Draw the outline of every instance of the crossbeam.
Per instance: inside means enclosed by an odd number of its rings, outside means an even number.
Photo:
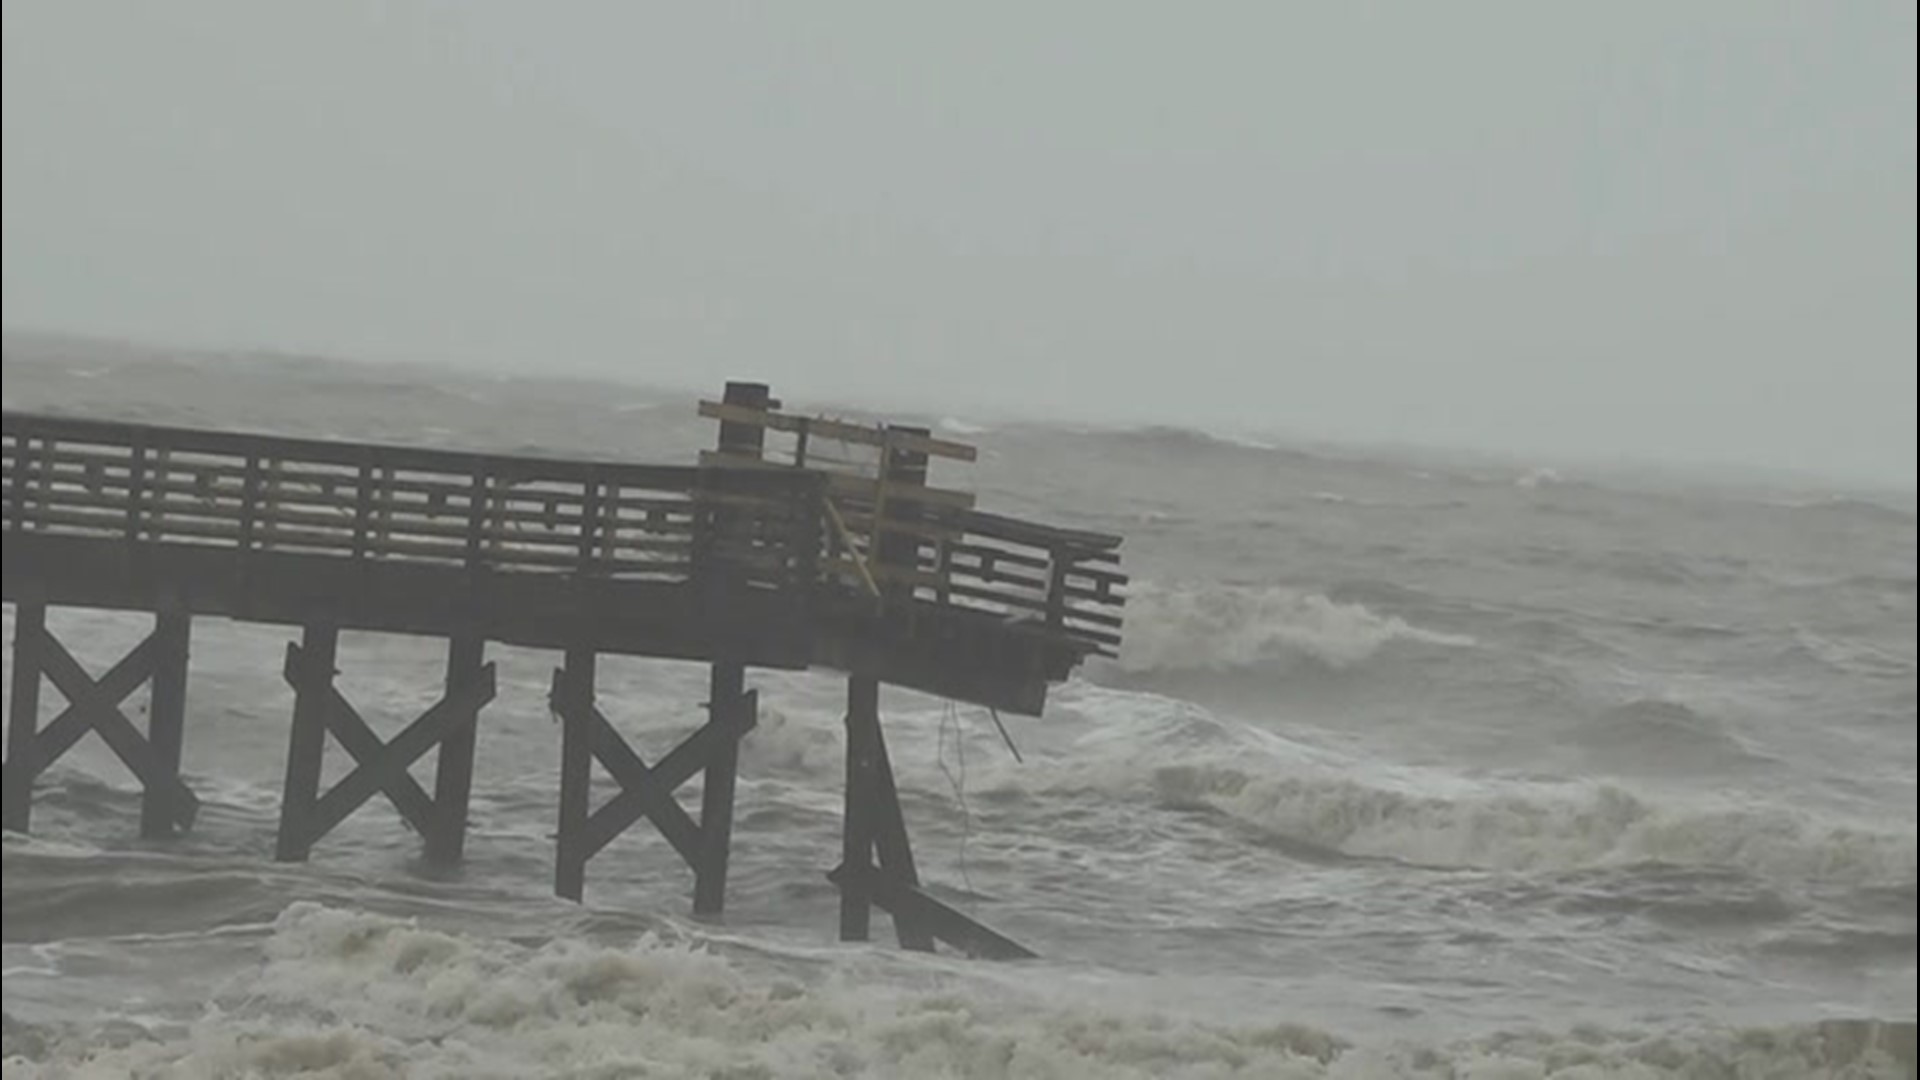
[[[879,907],[892,918],[898,943],[909,950],[932,952],[936,939],[972,957],[994,959],[1034,958],[1035,953],[926,893],[920,882],[879,717],[877,683],[857,677],[849,681],[849,707],[847,717],[847,771],[842,860],[826,877],[841,891],[841,940],[864,941],[870,937],[870,907]]]
[[[970,462],[977,460],[978,449],[970,445],[918,434],[889,433],[884,425],[865,425],[825,417],[788,414],[764,408],[704,400],[698,404],[699,416],[735,424],[757,426],[786,433],[873,447],[883,447]]]
[[[446,694],[389,741],[381,739],[334,683],[337,631],[329,627],[309,627],[306,645],[288,643],[282,676],[296,691],[294,730],[290,741],[288,781],[275,857],[283,861],[303,861],[315,844],[375,795],[383,795],[412,829],[427,839],[429,861],[443,862],[459,858],[470,787],[474,731],[481,709],[493,700],[497,687],[495,664],[480,662],[479,648],[457,641],[451,651]],[[323,793],[318,790],[321,759],[328,734],[354,759],[354,769]],[[408,770],[436,747],[441,751],[435,795],[428,795]]]
[[[16,609],[11,719],[4,775],[4,826],[24,833],[30,826],[32,786],[38,777],[88,734],[96,732],[143,785],[141,835],[151,840],[191,829],[201,802],[179,777],[184,725],[184,696],[191,617],[174,611],[157,614],[154,630],[96,680],[45,625],[45,605],[22,602]],[[150,684],[147,732],[143,732],[127,717],[123,703],[142,686]],[[68,703],[43,729],[38,725],[41,682],[50,683]]]
[[[890,914],[898,925],[914,926],[919,935],[944,942],[970,958],[1004,960],[1037,958],[1038,954],[927,893],[921,886],[884,871],[867,870],[862,881],[841,865],[826,874],[829,881],[844,890],[858,888],[870,897],[872,903]],[[917,948],[903,940],[902,947]],[[930,946],[919,951],[932,951]]]
[[[555,894],[577,901],[583,898],[586,863],[641,818],[652,823],[696,874],[696,912],[717,915],[723,898],[732,813],[732,774],[739,740],[757,725],[758,696],[755,690],[724,694],[722,665],[716,665],[715,690],[707,722],[650,767],[599,708],[594,693],[596,658],[592,650],[568,650],[563,666],[554,672],[549,704],[562,723],[561,803],[556,859]],[[620,785],[620,793],[596,809],[589,809],[589,777],[596,762]],[[707,773],[701,818],[698,822],[674,796],[674,792],[702,770]]]

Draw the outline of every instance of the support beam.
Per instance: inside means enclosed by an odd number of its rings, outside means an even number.
[[[848,681],[847,764],[840,911],[842,940],[868,940],[872,905],[877,902],[872,883],[884,880],[915,888],[920,884],[879,716],[877,679],[856,673]],[[924,488],[928,473],[928,455],[922,450],[897,449],[896,438],[908,443],[928,436],[927,428],[888,427],[881,466],[882,490]],[[881,532],[872,546],[880,568],[916,566],[920,539],[910,532]],[[933,935],[918,917],[918,907],[887,908],[893,916],[896,936],[902,947],[919,951],[933,950]],[[875,528],[883,530],[888,523],[912,520],[920,514],[914,505],[875,500]],[[885,604],[911,602],[912,588],[890,583],[882,590]]]
[[[707,759],[703,782],[699,853],[694,865],[695,875],[694,914],[702,916],[717,916],[722,912],[728,871],[738,763],[738,735],[720,739]],[[757,696],[744,690],[744,668],[738,664],[718,663],[711,666],[708,725],[724,731],[746,731],[756,723]]]
[[[920,885],[876,709],[869,706],[866,688],[850,681],[847,823],[842,863],[826,876],[841,891],[842,940],[867,941],[871,907],[878,906],[892,917],[900,946],[917,951],[933,951],[936,939],[975,958],[1000,959],[1032,958],[1037,954],[927,894]]]
[[[294,742],[289,754],[289,783],[281,830],[281,857],[289,862],[304,859],[316,842],[377,793],[385,796],[409,826],[425,838],[430,858],[445,851],[436,847],[436,836],[444,837],[451,821],[464,827],[465,795],[470,788],[471,746],[479,712],[496,694],[496,672],[492,664],[480,663],[480,642],[455,643],[451,651],[447,694],[390,740],[382,740],[333,684],[334,637],[309,635],[309,644],[321,647],[317,655],[300,645],[288,644],[284,675],[297,692]],[[428,796],[408,770],[431,749],[443,748],[458,735],[466,753],[452,761],[441,758],[442,777],[434,797]],[[319,765],[328,732],[355,761],[355,768],[323,794],[318,793]],[[459,798],[458,804],[444,803],[437,797],[443,785]],[[319,731],[302,727],[302,721],[317,712]],[[450,771],[457,780],[445,780]]]
[[[841,941],[867,941],[870,936],[871,903],[868,887],[871,877],[874,840],[874,807],[877,800],[874,773],[879,744],[878,683],[870,678],[855,676],[848,680],[842,867],[847,871],[846,880],[841,883],[840,934]]]
[[[476,706],[471,715],[463,717],[443,739],[437,758],[434,797],[437,817],[426,839],[425,859],[432,865],[449,866],[462,862],[469,819],[470,800],[477,740],[478,710]],[[482,677],[484,668],[484,641],[476,635],[466,635],[451,639],[449,646],[446,692],[450,698],[462,686]]]
[[[558,896],[578,902],[583,899],[586,862],[591,854],[587,835],[590,779],[591,781],[595,669],[596,657],[592,648],[577,648],[566,651],[563,667],[556,672],[551,703],[562,723],[562,750],[556,860],[555,892]]]
[[[46,627],[44,605],[22,603],[17,610],[9,751],[4,770],[5,828],[25,832],[30,824],[32,787],[38,776],[88,733],[97,733],[143,785],[142,836],[163,837],[190,828],[199,811],[199,800],[179,777],[186,670],[187,616],[170,614],[157,617],[155,630],[96,680]],[[121,708],[128,697],[149,681],[153,683],[150,732],[142,734]],[[69,702],[44,729],[38,726],[39,684],[44,678]]]
[[[917,888],[920,882],[910,844],[882,728],[876,722],[873,732],[874,746],[877,752],[872,780],[875,803],[873,810],[873,831],[880,872],[886,879]],[[897,941],[901,947],[915,951],[930,952],[934,950],[934,938],[928,928],[910,912],[886,908],[893,917]]]
[[[283,862],[307,860],[315,833],[312,828],[326,742],[327,712],[331,705],[336,667],[338,628],[328,624],[311,624],[303,629],[303,643],[297,652],[290,649],[284,674],[296,693],[291,729],[279,829],[276,846],[276,859]]]
[[[862,942],[870,938],[871,907],[880,901],[873,891],[880,880],[917,888],[919,880],[878,713],[878,685],[873,679],[850,678],[847,723],[848,750],[842,864],[830,877],[841,889],[841,940]],[[932,952],[935,935],[917,919],[919,908],[908,906],[900,909],[886,908],[893,917],[896,937],[903,949]]]
[[[689,860],[695,872],[693,907],[695,916],[712,917],[722,914],[729,864],[738,764],[738,739],[757,722],[757,696],[749,695],[744,686],[745,667],[736,661],[722,660],[711,665],[707,726],[729,734],[716,740],[705,762],[697,853]],[[717,445],[722,454],[761,457],[764,451],[766,429],[758,423],[721,422]],[[725,405],[760,413],[774,406],[767,384],[729,381],[724,392]],[[724,514],[717,523],[722,535],[735,526]]]
[[[926,893],[922,888],[899,880],[885,873],[870,874],[868,882],[860,883],[842,867],[837,867],[826,876],[844,892],[851,888],[860,888],[870,896],[873,903],[889,913],[898,921],[904,920],[923,928],[932,936],[972,958],[987,959],[1036,959],[1037,954]]]
[[[178,779],[183,754],[186,693],[190,645],[191,617],[183,611],[173,610],[158,614],[154,635],[155,653],[149,710],[148,737],[157,760],[165,775]],[[144,839],[161,839],[175,835],[176,823],[167,793],[164,788],[149,788],[142,793],[141,834]]]
[[[4,770],[4,829],[25,833],[30,825],[32,783],[44,769],[38,747],[40,688],[41,682],[40,643],[45,634],[45,604],[23,602],[16,605],[12,679],[10,690],[8,744]]]
[[[648,819],[696,873],[696,903],[704,867],[709,888],[723,888],[732,799],[723,814],[703,807],[703,820],[697,823],[675,798],[673,793],[696,773],[706,770],[710,777],[720,761],[737,759],[737,743],[756,723],[757,695],[749,691],[736,697],[657,763],[649,767],[598,708],[593,689],[593,659],[590,651],[574,650],[555,673],[550,702],[562,723],[562,760],[560,826],[557,838],[555,894],[577,901],[583,897],[586,862],[640,818]],[[620,784],[620,793],[596,810],[591,808],[589,794],[592,766],[596,761]],[[717,860],[719,877],[711,870]]]

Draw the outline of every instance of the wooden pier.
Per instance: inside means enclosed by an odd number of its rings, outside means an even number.
[[[142,784],[141,836],[160,840],[192,826],[200,802],[182,778],[192,620],[210,616],[295,628],[282,671],[295,696],[275,856],[298,862],[365,801],[383,795],[422,837],[428,861],[453,864],[463,858],[479,722],[496,689],[488,642],[558,652],[551,699],[561,734],[555,892],[580,900],[590,859],[611,840],[645,817],[693,869],[695,914],[717,916],[724,906],[740,739],[755,726],[758,701],[747,670],[826,668],[848,678],[845,843],[831,879],[841,891],[841,938],[865,941],[874,905],[890,914],[902,946],[930,950],[936,940],[977,956],[1031,955],[921,889],[881,727],[878,686],[883,682],[1020,714],[1040,715],[1048,689],[1087,658],[1117,649],[1123,599],[1117,538],[983,513],[969,491],[928,485],[931,460],[972,461],[974,449],[917,429],[784,414],[762,384],[735,383],[700,412],[720,423],[717,445],[689,467],[496,455],[6,413],[4,417],[4,598],[16,612],[4,782],[4,828],[29,829],[34,780],[88,733],[97,733]],[[595,695],[595,658],[603,654],[669,658],[711,665],[707,722],[651,765],[633,749]],[[449,643],[443,696],[397,735],[383,742],[335,684],[341,630],[433,636]],[[153,632],[96,679],[47,628],[50,605],[152,613]],[[354,770],[323,792],[321,762],[331,740],[353,758]],[[593,808],[587,780],[596,762],[619,782],[620,794]],[[122,707],[143,686],[151,699],[144,733]],[[703,782],[697,817],[673,793],[698,774]],[[49,683],[66,705],[43,725],[40,690]],[[435,761],[430,788],[411,772],[430,753]]]

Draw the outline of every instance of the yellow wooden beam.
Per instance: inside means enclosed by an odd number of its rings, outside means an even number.
[[[822,417],[804,417],[705,400],[699,402],[699,415],[705,418],[757,426],[797,435],[804,432],[813,437],[876,447],[888,445],[889,430],[879,425],[864,425]],[[977,460],[978,450],[973,446],[948,440],[893,431],[890,444],[894,449],[971,462]]]

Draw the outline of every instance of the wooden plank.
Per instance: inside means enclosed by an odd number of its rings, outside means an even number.
[[[947,587],[956,596],[999,603],[1009,608],[1045,614],[1048,609],[1048,599],[1044,596],[1031,596],[1007,593],[961,581],[950,581]],[[1075,608],[1067,611],[1067,618],[1095,624],[1116,627],[1124,626],[1124,620],[1120,615]]]
[[[174,464],[166,474],[150,473],[146,483],[149,490],[200,499],[242,499],[245,494],[245,464],[237,462],[217,468],[190,470]],[[472,493],[472,478],[449,475],[442,479],[421,479],[400,475],[382,484],[380,501],[397,509],[437,507],[454,512],[466,513]],[[283,480],[283,493],[289,501],[348,507],[356,502],[348,486],[339,482],[341,474],[329,474],[325,483],[291,472]],[[633,488],[643,494],[624,494],[612,504],[626,509],[691,513],[697,505],[692,490],[645,493],[647,489]],[[126,469],[106,472],[90,484],[87,469],[71,463],[53,470],[50,480],[80,489],[97,489],[105,492],[126,491],[130,484]],[[579,505],[580,491],[505,487],[497,488],[493,497],[505,503],[538,504],[559,501],[571,511]],[[778,507],[786,505],[776,497],[733,496],[742,502]]]
[[[145,446],[135,446],[133,454],[133,461],[129,471],[127,486],[128,507],[126,513],[128,536],[140,537],[142,531],[141,512],[145,496],[145,486],[147,467]]]
[[[997,559],[991,562],[967,563],[955,563],[953,573],[986,582],[1003,583],[1044,592],[1057,587],[1064,597],[1119,607],[1125,601],[1110,591],[1110,586],[1117,579],[1118,583],[1125,583],[1126,576],[1117,574],[1095,578],[1100,583],[1092,587],[1077,583],[1072,578],[1090,576],[1071,566],[1066,568],[1058,585],[1051,584],[1047,578],[1009,572],[998,568]]]
[[[441,538],[466,540],[476,532],[470,517],[463,515],[437,518],[396,514],[388,520],[386,531],[390,538]],[[577,552],[582,542],[579,533],[509,526],[484,526],[476,531],[481,539]],[[630,552],[657,551],[677,553],[689,550],[693,535],[689,529],[684,536],[672,539],[624,539],[604,546]],[[312,511],[280,509],[276,514],[276,521],[299,525],[336,526],[343,524],[341,519]],[[369,552],[383,551],[384,541],[375,539],[368,547]],[[631,528],[623,526],[621,532],[632,532]]]
[[[328,444],[330,461],[306,461],[286,455],[254,454],[277,462],[283,496],[290,502],[349,503],[352,471],[369,460],[396,476],[390,483],[394,492],[451,498],[465,497],[473,463],[492,468],[504,498],[536,503],[553,498],[578,498],[578,490],[597,468],[608,482],[654,496],[622,496],[621,504],[650,509],[686,509],[706,474],[698,468],[535,460],[468,454],[442,454],[445,465],[469,465],[463,469],[445,469],[436,477],[407,477],[407,461],[384,461],[391,453],[406,458],[405,449],[359,444]],[[166,477],[156,477],[157,487],[194,496],[231,493],[234,482],[244,483],[248,458],[238,454],[230,461],[203,463],[175,461]],[[121,486],[121,475],[132,470],[132,444],[123,448],[92,450],[57,449],[60,478],[82,486]],[[810,488],[811,479],[798,484],[774,477],[745,484],[748,492],[736,492],[729,498],[762,498],[778,503],[791,503],[791,496]],[[289,441],[252,437],[244,446],[259,450]],[[561,484],[561,488],[523,488],[540,483]]]
[[[1122,538],[1114,535],[1050,526],[972,509],[958,521],[970,533],[1050,550],[1067,549],[1074,560],[1115,561]]]
[[[1004,960],[1033,959],[1039,955],[928,894],[922,889],[884,872],[852,872],[843,864],[827,874],[827,879],[841,889],[843,897],[857,889],[896,919],[908,921],[972,958]]]
[[[1045,549],[1031,549],[1022,551],[982,544],[970,538],[955,546],[955,555],[971,557],[983,564],[1006,562],[1010,564],[1044,571],[1049,567],[1050,561]]]
[[[880,598],[881,592],[872,571],[871,561],[867,552],[859,548],[854,537],[835,505],[829,500],[823,504],[829,523],[833,526],[834,540],[834,554],[828,564],[835,574],[851,569],[859,583],[865,586],[870,595]]]
[[[902,484],[886,484],[884,488],[886,501],[905,502],[936,509],[953,511],[970,510],[976,502],[975,492]],[[872,505],[880,486],[874,480],[845,474],[825,473],[828,494],[841,499],[843,510],[857,510],[861,505]]]
[[[890,443],[885,427],[860,424],[823,417],[806,417],[703,400],[699,404],[699,415],[704,418],[762,427],[786,433],[875,447],[891,445],[894,449],[971,462],[977,459],[977,448],[967,444],[920,435],[892,434]]]
[[[252,456],[308,467],[329,466],[356,469],[371,451],[377,464],[390,469],[449,474],[464,479],[479,465],[502,480],[584,482],[592,470],[599,470],[600,479],[630,487],[670,491],[691,491],[700,483],[700,469],[684,466],[646,465],[621,461],[496,454],[385,444],[364,443],[51,416],[6,411],[0,421],[15,438],[38,438],[60,443],[90,445],[123,456],[135,441],[144,438],[150,447],[167,446],[174,454],[205,454],[243,459]]]
[[[805,474],[823,477],[829,495],[858,504],[872,504],[879,486],[875,479],[836,473],[815,472],[790,465],[710,451],[701,451],[699,459],[702,466],[749,471],[755,470],[773,474]],[[886,485],[886,498],[891,501],[902,501],[951,510],[967,510],[974,506],[977,497],[972,492],[911,485]]]
[[[352,555],[356,558],[362,558],[367,555],[373,527],[378,515],[374,505],[377,498],[376,483],[371,463],[361,465],[356,482],[352,511],[353,530]],[[282,521],[288,520],[288,512],[283,506],[275,516]]]
[[[948,579],[941,578],[937,573],[900,566],[881,564],[871,567],[873,580],[883,585],[890,584],[913,588],[940,589],[946,584]]]
[[[55,488],[43,505],[102,510],[124,517],[144,509],[152,516],[176,515],[205,517],[236,518],[243,508],[239,501],[206,502],[153,495],[145,499],[137,499],[129,493],[94,492]]]
[[[903,520],[890,517],[878,519],[870,512],[849,506],[838,508],[846,524],[855,532],[868,535],[881,534],[908,536],[930,541],[959,541],[964,535],[962,530],[942,524],[935,520]]]
[[[874,568],[873,578],[881,583],[900,585],[1000,604],[1005,608],[1044,614],[1050,605],[1045,593],[1025,594],[995,589],[959,573],[943,577],[935,572],[886,566]],[[1078,630],[1074,623],[1090,623],[1118,628],[1125,623],[1121,616],[1070,605],[1063,610],[1065,630],[1072,636],[1090,635],[1104,643],[1119,644],[1119,636]],[[844,563],[833,566],[836,574],[851,580],[856,568]]]
[[[258,520],[272,529],[266,541],[255,548],[264,551],[307,551],[349,558],[355,554],[351,519],[333,522],[331,527],[293,527],[284,523],[323,520],[298,511],[279,510]],[[574,538],[489,530],[485,535],[499,544],[489,562],[503,568],[576,569],[578,545]],[[369,557],[399,556],[465,564],[467,530],[437,526],[409,529],[409,533],[372,540],[364,553]],[[237,548],[246,530],[246,522],[196,514],[196,520],[170,514],[147,525],[151,540],[159,543],[187,539],[231,541]],[[617,554],[601,563],[604,572],[652,570],[662,565],[689,565],[685,559],[654,559],[638,557],[650,551],[675,557],[691,550],[686,542],[622,539],[614,548]],[[125,537],[125,517],[119,513],[51,509],[34,513],[31,520],[40,525]]]

